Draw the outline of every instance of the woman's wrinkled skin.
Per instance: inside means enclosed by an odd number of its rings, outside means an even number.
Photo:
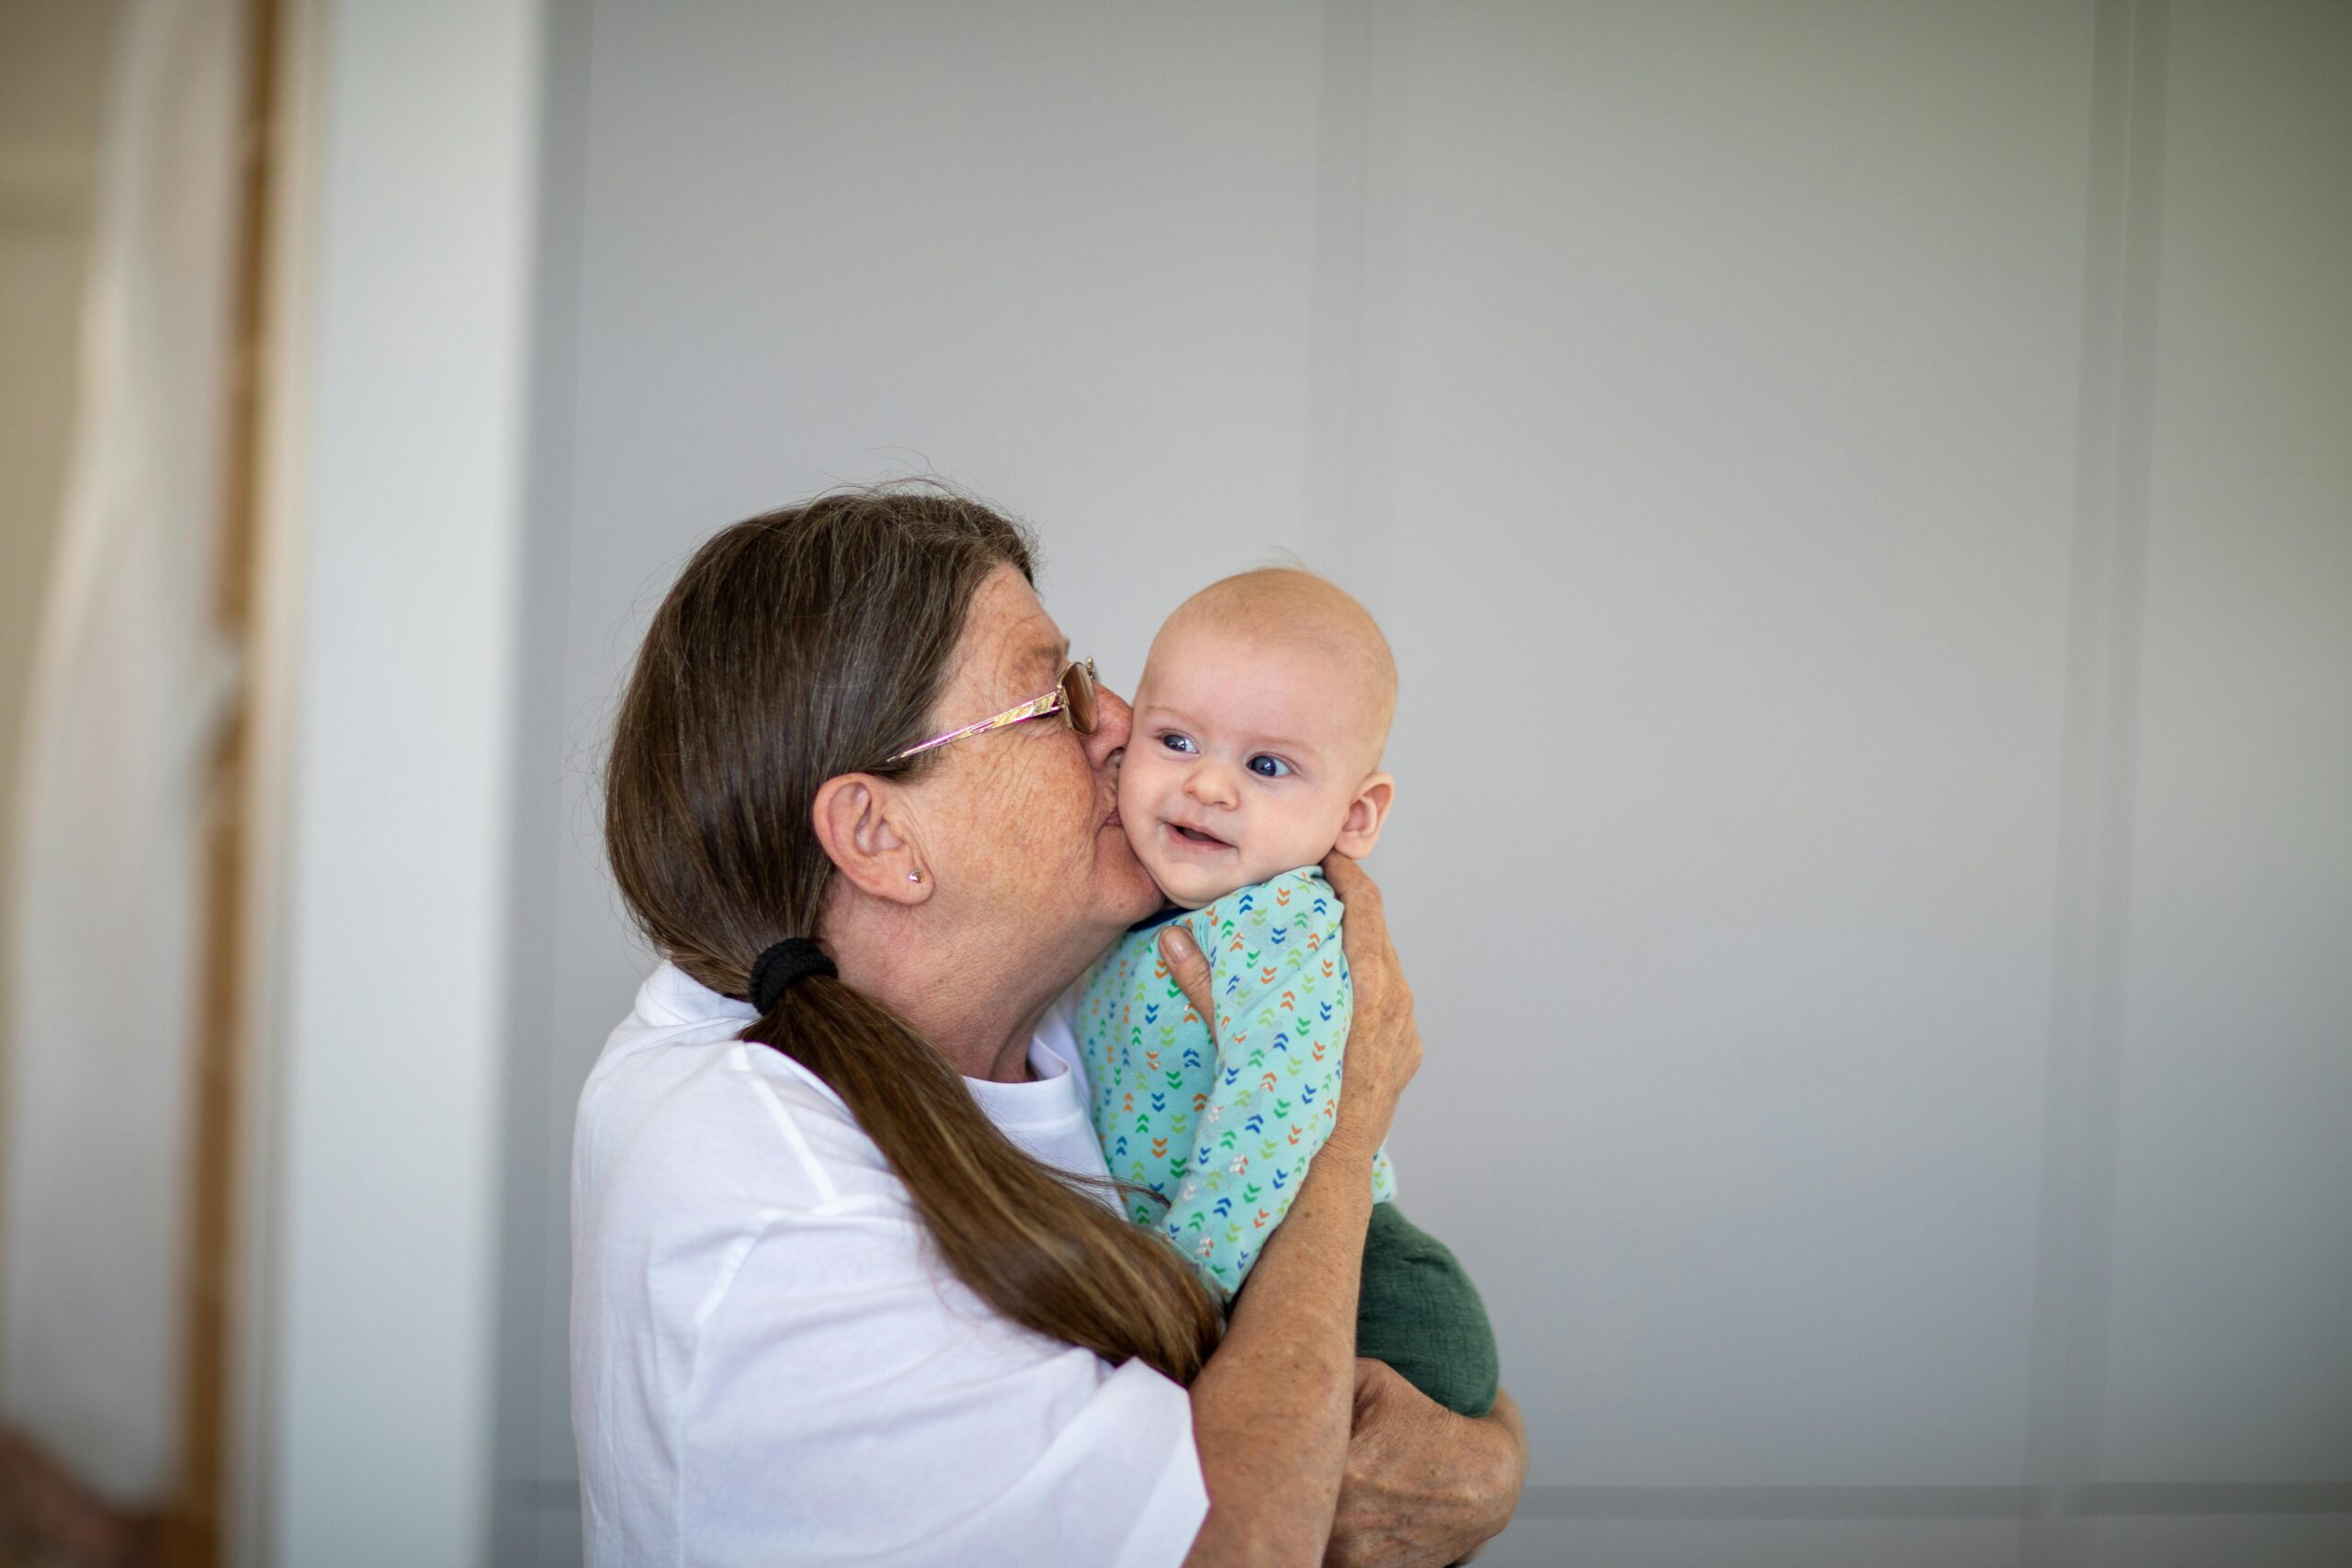
[[[1159,908],[1159,893],[1130,848],[1116,815],[1117,760],[1126,742],[1131,714],[1124,699],[1102,690],[1095,733],[1082,738],[1057,716],[967,739],[940,749],[935,765],[903,782],[852,774],[829,782],[817,799],[820,833],[841,870],[825,923],[849,986],[893,998],[967,1076],[1012,1082],[1026,1077],[1026,1044],[1047,1007],[1135,921]],[[936,712],[942,733],[987,717],[1050,691],[1070,658],[1067,640],[1025,580],[1009,566],[993,572],[975,596],[955,673]],[[1013,1019],[1012,1030],[975,1037],[969,1020]],[[915,953],[929,989],[906,985]]]

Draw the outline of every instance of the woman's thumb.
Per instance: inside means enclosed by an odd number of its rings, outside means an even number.
[[[1215,1032],[1210,965],[1188,930],[1174,922],[1162,930],[1158,941],[1158,948],[1173,981],[1182,989],[1193,1012]]]

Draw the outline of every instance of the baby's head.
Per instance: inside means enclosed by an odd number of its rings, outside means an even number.
[[[1393,798],[1393,780],[1378,769],[1395,705],[1396,670],[1385,638],[1368,613],[1341,589],[1303,570],[1279,568],[1250,571],[1212,584],[1179,607],[1156,636],[1134,699],[1134,720],[1120,774],[1118,811],[1137,855],[1165,893],[1179,905],[1197,908],[1233,890],[1319,861],[1334,848],[1359,859],[1374,848]]]

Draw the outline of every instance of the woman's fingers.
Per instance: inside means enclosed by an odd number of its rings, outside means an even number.
[[[1343,942],[1354,995],[1357,1027],[1381,1029],[1400,1017],[1409,1019],[1413,1002],[1390,936],[1379,887],[1355,861],[1335,851],[1322,862],[1327,880],[1344,903]]]
[[[1215,1037],[1216,1028],[1212,999],[1213,990],[1210,965],[1189,931],[1180,924],[1171,923],[1163,929],[1158,940],[1158,948],[1172,979],[1182,990],[1193,1011]]]
[[[1359,1014],[1365,1010],[1367,989],[1375,1007],[1385,1000],[1391,988],[1401,986],[1402,978],[1389,934],[1379,887],[1356,862],[1334,850],[1322,863],[1327,880],[1345,905],[1344,946],[1353,977]]]
[[[1321,868],[1327,880],[1347,907],[1351,924],[1362,916],[1375,923],[1385,936],[1385,926],[1379,889],[1374,880],[1354,859],[1334,850],[1321,861]]]
[[[1437,1404],[1385,1364],[1359,1359],[1348,1457],[1325,1561],[1326,1566],[1465,1562],[1469,1552],[1501,1530],[1512,1516],[1525,1481],[1524,1427],[1507,1394],[1498,1393],[1493,1414],[1479,1419],[1461,1416]]]
[[[1335,852],[1322,863],[1327,880],[1344,903],[1343,944],[1355,1004],[1347,1048],[1340,1116],[1347,1120],[1352,1105],[1376,1143],[1385,1133],[1398,1095],[1419,1066],[1421,1052],[1411,997],[1390,937],[1378,887],[1354,861]]]

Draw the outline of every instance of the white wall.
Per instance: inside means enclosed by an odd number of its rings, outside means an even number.
[[[2204,1477],[2340,1484],[2352,1478],[2352,8],[2329,6],[2182,6],[2172,12],[2150,360],[2138,675],[2128,747],[2123,951],[2118,977],[2113,1230],[2098,1477],[2122,1485]],[[2147,1520],[2109,1529],[2103,1560],[2120,1564],[2194,1559],[2151,1546]]]
[[[1529,1497],[1493,1562],[2301,1562],[2352,1551],[2352,1248],[2344,1216],[2352,717],[2342,701],[2352,615],[2352,74],[2340,7],[2188,4],[1422,6],[670,7],[611,1],[559,11],[551,44],[518,829],[498,1560],[561,1562],[578,1551],[563,1361],[566,1140],[577,1083],[642,971],[602,871],[591,797],[606,712],[647,612],[688,549],[719,525],[830,482],[928,464],[1032,517],[1046,537],[1047,604],[1119,683],[1182,593],[1277,544],[1301,549],[1373,603],[1400,655],[1399,812],[1379,858],[1430,1045],[1395,1139],[1408,1211],[1453,1243],[1487,1290],[1534,1450]]]
[[[281,655],[290,682],[281,975],[266,1176],[271,1202],[263,1263],[249,1557],[280,1564],[452,1564],[489,1561],[498,1156],[510,920],[511,787],[520,628],[525,390],[537,178],[542,11],[532,0],[464,0],[397,7],[321,0],[298,9],[300,153],[312,183],[295,199],[283,328],[294,340],[281,397],[287,588],[297,615]]]

